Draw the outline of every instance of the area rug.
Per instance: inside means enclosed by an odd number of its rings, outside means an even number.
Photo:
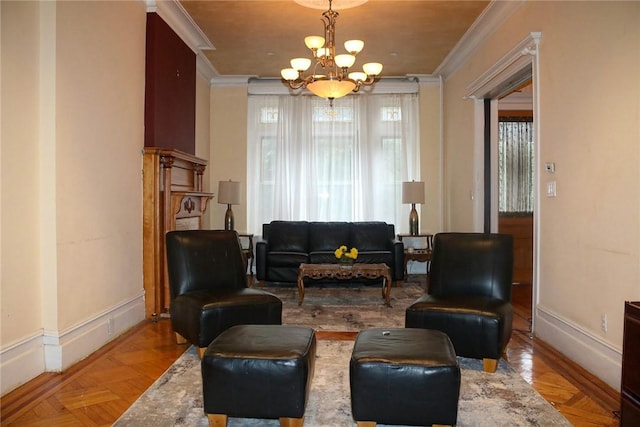
[[[291,324],[311,327],[319,331],[356,332],[366,328],[379,327],[404,327],[405,309],[424,293],[424,284],[417,282],[406,282],[401,286],[396,286],[391,289],[390,306],[385,305],[380,286],[317,286],[305,288],[305,295],[302,305],[298,305],[298,292],[297,287],[265,287],[264,289],[277,295],[283,302],[283,324]]]
[[[500,426],[571,426],[569,422],[502,360],[495,374],[482,372],[482,361],[459,358],[461,369],[461,385],[457,426],[491,427]],[[114,425],[118,427],[130,426],[145,427],[193,426],[198,427],[208,427],[208,420],[203,410],[200,362],[194,347],[190,347],[129,409]],[[304,427],[352,427],[356,425],[351,416],[349,382],[349,360],[353,346],[353,341],[331,341],[319,340],[317,344],[316,367],[305,414]],[[228,427],[279,427],[278,420],[228,418]]]

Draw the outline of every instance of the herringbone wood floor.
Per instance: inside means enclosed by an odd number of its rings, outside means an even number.
[[[177,345],[168,320],[162,320],[156,323],[145,321],[61,374],[45,373],[3,397],[0,402],[0,423],[7,426],[109,426],[186,350],[186,346]],[[619,394],[596,378],[529,333],[530,301],[531,287],[517,284],[514,288],[514,333],[507,350],[507,357],[512,367],[573,424],[577,426],[618,426],[618,419],[612,414],[619,409]],[[326,333],[318,333],[318,339],[337,339],[354,340],[355,333]]]

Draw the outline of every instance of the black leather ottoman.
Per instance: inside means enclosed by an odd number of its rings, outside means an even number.
[[[357,336],[350,363],[350,381],[352,414],[359,427],[374,427],[376,423],[398,425],[417,425],[422,426],[435,424],[448,425],[456,425],[460,384],[460,370],[454,349],[447,335],[439,331],[407,328],[376,329],[363,330]]]
[[[314,369],[316,346],[315,331],[306,327],[275,325],[237,325],[223,332],[208,346],[201,361],[202,371],[204,410],[208,417],[210,426],[226,426],[228,416],[246,418],[279,419],[282,427],[301,427]]]

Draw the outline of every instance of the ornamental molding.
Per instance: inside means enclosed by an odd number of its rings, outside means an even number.
[[[532,32],[475,80],[467,86],[468,91],[465,99],[474,99],[485,98],[491,90],[499,86],[504,93],[517,87],[531,78],[531,74],[530,66],[532,62],[532,58],[538,56],[538,47],[542,36],[542,32]],[[500,97],[501,94],[492,94],[492,97]]]
[[[455,46],[433,73],[435,75],[441,75],[446,79],[455,73],[459,67],[473,55],[490,35],[491,35],[511,16],[524,4],[526,0],[515,0],[511,1],[491,1],[488,5]]]

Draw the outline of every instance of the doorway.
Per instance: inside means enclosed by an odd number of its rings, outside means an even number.
[[[540,145],[537,140],[540,128],[537,99],[539,94],[538,47],[542,33],[531,33],[515,46],[503,57],[471,83],[466,98],[475,100],[474,137],[474,176],[474,206],[474,226],[477,231],[487,230],[497,233],[499,226],[498,137],[500,100],[531,81],[531,108],[533,120],[534,154],[533,166],[535,187],[533,198],[532,221],[532,277],[530,290],[526,289],[527,294],[530,298],[530,303],[524,302],[531,308],[522,311],[531,332],[535,332],[536,306],[538,301],[539,237],[538,217],[540,201],[539,193]]]
[[[535,170],[534,165],[534,151],[532,81],[528,80],[522,85],[498,100],[498,128],[493,130],[498,133],[498,166],[492,179],[498,179],[498,232],[512,235],[514,240],[513,298],[514,316],[514,328],[523,331],[531,331],[533,267],[533,230]]]

